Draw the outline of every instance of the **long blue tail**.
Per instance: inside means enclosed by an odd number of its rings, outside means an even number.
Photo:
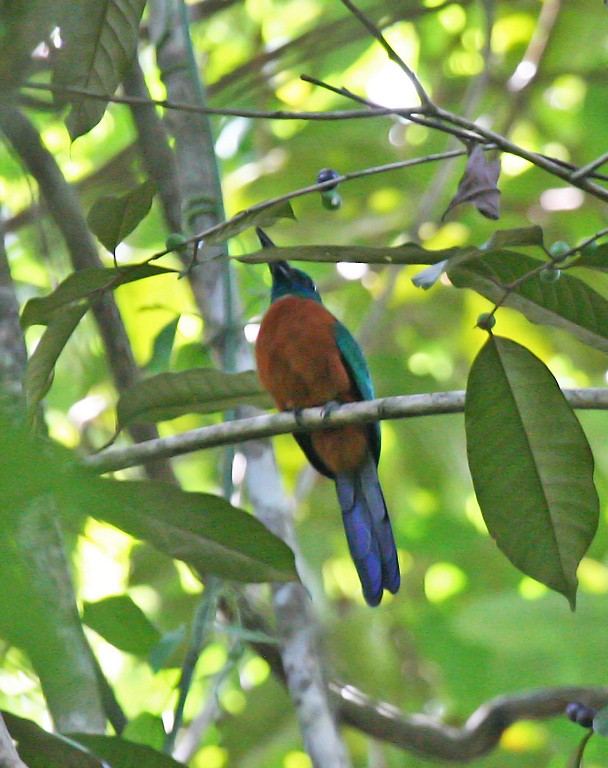
[[[345,530],[349,548],[361,582],[365,599],[370,606],[377,606],[381,601],[384,589],[396,594],[400,585],[400,574],[394,538],[374,460],[369,456],[365,464],[354,472],[337,474],[335,479],[338,498],[342,511]]]

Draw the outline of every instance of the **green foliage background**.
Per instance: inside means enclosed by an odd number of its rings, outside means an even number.
[[[499,551],[482,522],[467,466],[463,415],[384,422],[380,474],[403,565],[402,591],[373,612],[365,606],[347,549],[332,484],[314,475],[290,436],[275,438],[277,459],[286,489],[294,495],[298,534],[306,564],[305,582],[322,619],[334,675],[409,713],[422,712],[459,724],[487,699],[532,688],[563,685],[602,685],[608,598],[608,540],[605,517],[608,442],[605,412],[579,414],[594,453],[601,512],[598,534],[579,568],[578,610],[571,614],[566,600],[519,573]],[[608,14],[600,0],[490,3],[386,2],[361,4],[381,18],[394,19],[386,33],[442,107],[460,113],[473,101],[472,115],[529,149],[582,165],[605,152],[608,136],[605,117]],[[225,4],[201,19],[210,3],[194,4],[191,31],[212,107],[322,111],[352,108],[348,100],[300,81],[303,73],[401,107],[415,104],[408,81],[339,3],[327,0],[268,0]],[[539,224],[548,245],[558,240],[574,245],[606,226],[605,203],[583,193],[555,194],[566,185],[517,157],[503,155],[500,182],[503,215],[498,223],[483,219],[472,206],[458,208],[442,224],[440,216],[454,194],[465,159],[378,174],[341,185],[342,209],[326,211],[317,192],[292,202],[298,220],[282,220],[271,231],[278,245],[345,245],[390,246],[414,239],[431,249],[484,244],[495,230]],[[91,517],[70,539],[77,591],[86,623],[93,602],[126,594],[127,617],[122,630],[111,627],[112,644],[92,631],[90,640],[130,722],[125,736],[158,748],[159,719],[172,711],[186,640],[201,587],[187,568]],[[471,364],[487,337],[474,323],[492,304],[471,291],[457,289],[443,279],[427,292],[411,284],[419,267],[367,267],[353,280],[331,264],[308,264],[329,309],[362,339],[378,396],[464,389]],[[319,169],[329,167],[345,173],[457,147],[447,135],[388,117],[345,121],[281,120],[222,117],[213,120],[228,217],[256,203],[314,183]],[[218,709],[191,764],[195,768],[305,768],[308,764],[287,694],[241,637],[217,628],[201,657],[185,713],[188,722],[216,695]],[[86,210],[101,196],[126,193],[144,178],[129,108],[113,103],[93,130],[72,142],[60,115],[33,105],[27,112]],[[82,454],[102,446],[114,433],[116,400],[99,337],[87,315],[64,349],[43,406],[50,436]],[[122,286],[115,292],[139,364],[157,372],[209,364],[209,352],[200,342],[203,329],[185,281],[171,273]],[[13,149],[0,145],[0,176],[9,262],[20,303],[46,294],[72,271],[62,241]],[[553,327],[532,324],[514,310],[500,308],[496,331],[535,352],[565,387],[605,386],[606,354]],[[506,732],[499,751],[475,763],[487,767],[562,767],[580,734],[574,724],[558,722],[519,723]],[[48,725],[44,701],[26,654],[7,644],[0,669],[0,708]],[[141,261],[164,248],[167,233],[156,198],[149,216],[115,249],[118,264]],[[265,266],[234,262],[247,328],[259,321],[268,303],[269,279]],[[186,490],[219,493],[219,448],[176,459],[175,469]],[[420,758],[369,740],[352,728],[345,733],[355,766],[419,766]],[[557,14],[532,83],[519,91],[514,88],[531,39],[538,41],[550,4]],[[164,97],[148,37],[142,36],[139,56],[154,97]],[[162,436],[218,421],[218,416],[190,414],[159,425]],[[251,229],[230,240],[231,255],[240,256],[258,249]],[[603,764],[607,748],[601,743],[589,749],[589,766]],[[606,297],[608,285],[600,271],[585,279]],[[484,6],[494,17],[485,84],[487,24]],[[42,328],[34,325],[25,335],[33,351]],[[161,659],[153,669],[148,658],[163,637]],[[237,484],[236,507],[248,504]],[[107,267],[113,257],[99,246]],[[162,264],[180,268],[171,255]]]

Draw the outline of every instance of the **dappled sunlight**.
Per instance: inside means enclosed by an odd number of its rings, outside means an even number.
[[[424,591],[427,598],[431,603],[443,603],[466,589],[468,579],[464,571],[454,564],[449,562],[439,562],[432,565],[427,569],[424,578]]]

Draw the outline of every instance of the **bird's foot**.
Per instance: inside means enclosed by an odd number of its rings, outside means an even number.
[[[332,414],[330,413],[343,404],[336,400],[331,400],[323,405],[321,413],[323,419],[326,419]]]
[[[301,427],[303,426],[303,422],[302,413],[304,409],[300,407],[296,407],[291,410],[293,414],[297,425]]]

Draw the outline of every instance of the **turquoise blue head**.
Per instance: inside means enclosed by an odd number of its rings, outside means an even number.
[[[291,267],[287,261],[273,261],[268,264],[273,280],[271,296],[271,303],[285,296],[292,295],[312,299],[321,303],[321,298],[313,281],[306,273],[298,269]],[[274,248],[274,243],[262,229],[256,227],[256,232],[261,243],[264,248]]]

